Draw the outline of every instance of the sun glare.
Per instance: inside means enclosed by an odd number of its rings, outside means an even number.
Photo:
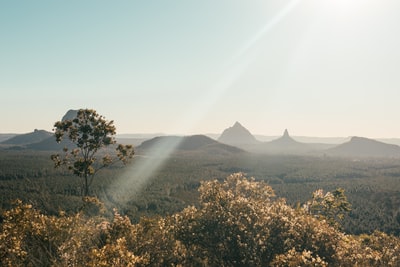
[[[325,0],[324,2],[326,6],[326,8],[328,8],[334,13],[342,14],[346,14],[350,13],[352,14],[357,13],[357,10],[361,8],[363,6],[369,1],[365,0]]]
[[[227,62],[225,71],[221,77],[207,88],[205,97],[198,101],[198,105],[194,105],[193,110],[188,110],[182,119],[181,132],[189,132],[199,120],[200,121],[205,115],[225,93],[247,68],[251,62],[251,58],[249,58],[248,54],[264,36],[270,32],[273,28],[288,16],[291,12],[302,0],[290,0],[283,8],[267,21],[265,25],[248,40],[236,53],[232,55],[231,59]],[[124,192],[122,199],[129,200],[129,194],[132,198],[132,188],[136,188],[134,195],[139,192],[146,184],[150,182],[150,179],[163,165],[175,148],[179,146],[181,140],[178,139],[176,143],[162,144],[156,148],[159,149],[156,157],[152,156],[138,160],[122,177],[119,177],[118,182],[115,182],[116,190]]]

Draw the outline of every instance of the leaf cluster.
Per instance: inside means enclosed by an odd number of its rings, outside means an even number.
[[[351,211],[351,205],[348,201],[344,193],[344,189],[338,188],[333,191],[325,193],[321,188],[313,192],[311,200],[304,204],[304,209],[311,214],[317,217],[322,219],[326,219],[331,225],[339,226],[341,221],[344,219],[345,214]]]

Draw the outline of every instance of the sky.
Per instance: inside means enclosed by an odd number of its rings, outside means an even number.
[[[109,120],[114,120],[118,134],[133,133],[197,134],[208,133],[220,133],[238,121],[254,134],[281,135],[286,127],[293,136],[361,136],[375,138],[400,137],[400,0],[215,0],[189,1],[183,0],[113,1],[99,0],[41,1],[20,1],[0,0],[0,133],[26,133],[38,129],[52,130],[54,122],[60,120],[69,109],[92,108]]]

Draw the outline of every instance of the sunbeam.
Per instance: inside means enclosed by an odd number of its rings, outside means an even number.
[[[296,7],[300,0],[292,0],[274,16],[251,38],[227,61],[224,73],[221,77],[207,88],[203,90],[204,95],[193,104],[191,109],[185,111],[179,121],[180,125],[174,129],[180,132],[190,132],[193,128],[223,96],[249,66],[256,57],[247,55],[264,36],[279,23]],[[135,161],[122,176],[117,178],[115,182],[110,188],[114,188],[118,193],[122,202],[128,201],[141,191],[150,180],[149,179],[160,169],[171,154],[179,145],[183,138],[167,139],[160,139],[158,143],[157,141],[152,149],[153,153],[145,157],[136,157]]]
[[[292,0],[286,5],[274,16],[255,34],[248,40],[245,44],[232,58],[228,63],[229,64],[235,64],[235,62],[241,58],[249,51],[265,36],[291,12],[301,1],[302,0]]]
[[[119,193],[121,204],[123,204],[130,200],[129,197],[135,197],[143,188],[149,180],[163,165],[176,148],[178,147],[182,140],[182,138],[177,137],[175,138],[158,138],[153,144],[153,146],[147,149],[149,155],[143,156],[138,156],[134,158],[134,161],[127,171],[115,181],[114,185]]]
[[[177,128],[182,132],[189,132],[195,126],[197,122],[204,118],[207,113],[224,95],[229,89],[240,77],[256,58],[256,54],[249,55],[249,53],[263,37],[264,37],[286,17],[299,4],[301,0],[292,0],[287,4],[278,12],[235,53],[225,64],[225,70],[222,76],[207,88],[203,90],[203,96],[194,103],[191,110],[185,112],[181,119],[181,127]]]

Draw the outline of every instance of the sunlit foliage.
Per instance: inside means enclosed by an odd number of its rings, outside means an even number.
[[[311,214],[322,219],[326,219],[331,225],[340,226],[340,222],[344,219],[345,214],[351,211],[351,206],[346,197],[344,193],[344,189],[339,188],[331,192],[324,193],[323,189],[316,190],[312,195],[312,200],[308,201],[304,206],[304,209]]]
[[[270,186],[263,182],[248,179],[241,173],[230,175],[224,182],[212,181],[201,182],[199,206],[191,206],[171,216],[152,218],[143,218],[138,224],[132,224],[128,217],[120,214],[115,209],[113,220],[109,220],[101,215],[101,205],[93,198],[87,198],[88,205],[100,206],[95,217],[85,210],[69,216],[62,212],[57,216],[47,216],[36,210],[30,205],[17,201],[12,209],[5,211],[2,216],[0,243],[0,266],[7,266],[400,266],[400,239],[380,232],[358,236],[345,234],[334,224],[318,213],[311,213],[300,208],[295,209],[286,204],[285,200],[277,198]],[[328,214],[337,214],[334,210],[341,206],[332,205],[325,210]]]

